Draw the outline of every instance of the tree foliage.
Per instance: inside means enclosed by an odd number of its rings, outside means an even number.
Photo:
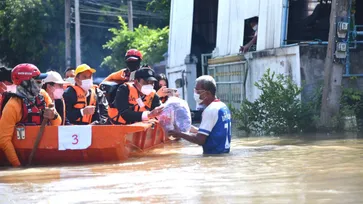
[[[171,0],[150,0],[152,1],[147,4],[147,10],[152,10],[154,12],[160,12],[164,15],[165,19],[169,20],[170,16]]]
[[[59,69],[62,64],[64,64],[64,10],[58,8],[64,8],[64,0],[3,0],[0,4],[0,61],[1,61],[11,67],[17,64],[27,62],[36,64],[43,71],[50,68]]]
[[[143,63],[149,64],[153,64],[163,60],[163,54],[167,51],[168,41],[169,28],[165,27],[162,29],[151,29],[146,26],[141,25],[137,28],[135,28],[133,32],[129,30],[126,22],[119,16],[120,27],[119,29],[113,28],[110,29],[114,36],[111,40],[106,43],[103,47],[112,51],[111,55],[104,58],[103,65],[106,65],[114,69],[119,69],[125,67],[124,58],[126,51],[133,48],[137,49],[141,51],[143,55]]]

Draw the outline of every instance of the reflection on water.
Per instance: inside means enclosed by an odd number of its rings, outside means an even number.
[[[201,147],[182,141],[169,144],[138,157],[134,157],[126,162],[119,164],[112,164],[52,167],[40,167],[28,169],[14,169],[0,170],[0,203],[363,203],[363,140],[354,138],[323,140],[305,140],[297,138],[259,138],[233,138],[231,154],[227,155],[214,157],[201,155],[202,151]]]

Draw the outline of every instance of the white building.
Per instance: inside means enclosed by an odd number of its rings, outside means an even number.
[[[268,68],[278,73],[290,74],[297,84],[301,84],[299,45],[285,46],[285,39],[287,39],[288,9],[289,0],[182,0],[171,0],[170,28],[168,58],[166,71],[170,87],[179,89],[180,94],[188,101],[191,108],[195,108],[193,94],[194,82],[198,75],[209,74],[215,77],[218,85],[217,96],[226,102],[238,107],[243,99],[254,100],[260,95],[259,90],[254,86],[254,82],[258,81]],[[253,17],[259,17],[257,46],[255,52],[250,52],[244,55],[239,54],[239,48],[243,43],[245,30],[249,25],[245,25],[246,20]],[[200,54],[209,54],[209,61],[208,55],[204,56]],[[312,3],[306,3],[309,7]]]

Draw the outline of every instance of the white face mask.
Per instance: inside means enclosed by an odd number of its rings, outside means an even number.
[[[204,100],[200,99],[200,94],[194,92],[194,98],[197,104],[201,104],[203,101]]]
[[[93,85],[93,79],[85,79],[87,80],[82,80],[82,84],[81,87],[84,91],[88,91]]]
[[[143,85],[141,89],[141,91],[144,95],[148,95],[152,93],[153,89],[153,85],[149,84],[147,85]]]
[[[17,86],[15,85],[8,85],[7,84],[6,89],[7,92],[16,93]]]
[[[257,30],[258,26],[259,25],[256,25],[252,28],[255,32]]]
[[[54,100],[55,99],[62,99],[62,98],[64,91],[62,88],[56,88],[53,93]]]
[[[71,77],[67,78],[64,80],[68,82],[72,85],[76,84],[75,83],[75,79]]]

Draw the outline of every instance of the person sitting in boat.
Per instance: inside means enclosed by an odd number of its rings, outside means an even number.
[[[216,83],[212,76],[205,75],[200,77],[196,80],[196,84],[194,92],[194,97],[198,105],[199,104],[204,104],[206,107],[202,114],[202,118],[201,123],[198,129],[193,126],[190,133],[184,133],[172,130],[167,133],[178,139],[182,138],[198,145],[202,145],[204,154],[215,154],[228,153],[230,152],[231,132],[231,114],[229,108],[222,102],[216,98]]]
[[[47,77],[42,81],[43,85],[42,87],[48,94],[54,103],[57,111],[62,119],[62,125],[71,125],[69,121],[66,117],[66,108],[65,103],[63,97],[64,90],[63,86],[71,83],[64,81],[59,73],[54,71],[50,71],[46,73]]]
[[[96,124],[106,124],[108,120],[107,110],[108,108],[108,103],[102,91],[96,87],[93,83],[93,74],[97,71],[91,68],[86,64],[82,64],[77,67],[75,71],[75,85],[67,88],[63,95],[64,100],[66,105],[66,111],[67,117],[71,124],[79,125]]]
[[[157,94],[160,98],[161,102],[164,103],[166,102],[169,96],[174,96],[179,97],[179,95],[176,89],[170,89],[169,86],[167,77],[163,74],[162,73],[155,76],[157,77],[155,77],[158,81],[156,82],[154,87],[157,92]]]
[[[12,143],[12,139],[15,128],[15,126],[19,124],[28,125],[40,125],[43,119],[49,119],[51,124],[57,126],[61,124],[61,119],[55,108],[48,108],[52,101],[48,94],[43,90],[41,88],[42,79],[43,79],[48,75],[44,74],[41,74],[38,68],[32,64],[18,64],[12,71],[11,77],[14,84],[17,85],[16,89],[16,93],[10,93],[8,92],[3,95],[0,110],[1,117],[0,122],[0,148],[4,151],[7,158],[12,165],[12,166],[17,167],[21,165],[21,164],[16,154],[15,149]]]
[[[70,85],[75,85],[75,79],[74,81],[75,75],[75,68],[69,67],[65,70],[64,75],[64,80],[68,82],[69,82]]]
[[[135,78],[132,82],[128,82],[119,86],[116,95],[115,100],[113,104],[114,108],[109,108],[108,113],[112,124],[131,124],[136,122],[145,121],[157,117],[161,113],[162,109],[160,100],[155,91],[153,87],[156,80],[154,71],[150,68],[139,68],[135,73]]]
[[[125,62],[127,67],[111,74],[102,81],[104,82],[108,81],[112,82],[116,82],[118,84],[122,84],[131,80],[133,80],[134,74],[136,70],[140,68],[140,66],[142,59],[143,55],[142,54],[139,50],[135,49],[131,49],[126,52],[125,57]]]

